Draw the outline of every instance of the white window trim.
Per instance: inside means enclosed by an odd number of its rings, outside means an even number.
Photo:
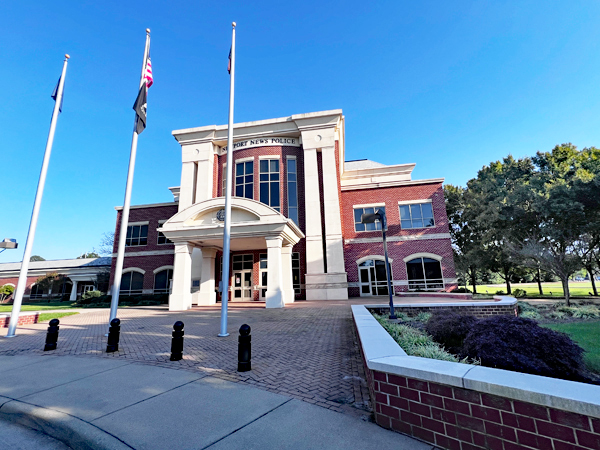
[[[419,253],[416,253],[408,256],[403,259],[405,263],[411,260],[422,257],[425,258],[430,258],[436,260],[440,262],[442,261],[443,257],[435,254],[423,252]]]
[[[245,162],[254,161],[254,157],[252,156],[250,157],[248,157],[237,159],[235,161],[236,164]]]
[[[156,274],[164,270],[168,270],[169,269],[174,270],[174,266],[172,265],[164,265],[166,266],[162,266],[154,270],[153,273]]]
[[[128,222],[127,226],[140,226],[149,225],[149,221],[143,221],[139,222]]]
[[[420,200],[412,200],[402,201],[398,201],[398,205],[406,205],[415,204],[428,203],[432,203],[432,199],[424,199]]]
[[[361,204],[353,205],[353,209],[361,208],[376,207],[384,207],[387,205],[384,203],[370,203],[368,204]]]
[[[433,205],[432,208],[432,212],[433,216],[432,218],[434,223],[433,226],[429,226],[404,228],[402,226],[402,220],[400,210],[399,212],[400,218],[401,230],[412,230],[429,229],[437,227],[436,222],[435,214],[433,210]],[[425,200],[415,201],[399,202],[397,206],[404,206],[416,204],[421,204],[432,203],[432,199],[427,199]],[[412,222],[412,210],[411,212],[411,224]]]
[[[286,159],[295,159],[293,160],[297,159],[297,156],[296,155],[286,155]]]
[[[365,261],[370,260],[378,260],[385,261],[385,256],[379,255],[369,255],[356,260],[357,267],[358,266]],[[390,262],[390,266],[393,261],[393,259],[388,257],[388,261]]]
[[[142,269],[138,268],[126,268],[128,269],[123,269],[122,274],[130,272],[137,272],[142,274],[143,276],[147,272]]]
[[[279,159],[281,159],[281,155],[260,155],[259,158],[259,160]]]

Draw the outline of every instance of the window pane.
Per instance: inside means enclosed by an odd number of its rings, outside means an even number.
[[[288,196],[289,200],[288,201],[288,205],[291,207],[296,207],[298,206],[297,199],[297,187],[296,183],[289,183],[288,186]]]
[[[127,229],[127,233],[126,237],[129,238],[133,237],[132,236],[133,230],[133,226],[128,226]]]
[[[294,173],[288,173],[288,181],[294,182],[297,181],[296,174]]]
[[[167,286],[168,278],[167,279],[168,271],[166,270],[162,270],[164,271],[158,272],[155,276],[154,290],[166,290]]]
[[[408,229],[412,228],[410,220],[402,220],[401,223],[401,228],[404,229]]]
[[[432,207],[431,203],[426,203],[421,205],[422,211],[422,217],[425,218],[432,218],[433,216]]]
[[[354,217],[355,223],[360,223],[361,221],[361,216],[363,213],[363,209],[359,209],[354,209]]]
[[[433,227],[435,225],[434,220],[433,218],[427,218],[429,219],[424,219],[424,226],[427,227]]]
[[[420,219],[422,217],[421,213],[421,209],[419,204],[415,204],[417,205],[410,205],[412,218],[414,223],[415,218],[416,219]]]
[[[268,173],[269,165],[269,160],[260,160],[260,173]]]
[[[244,163],[237,163],[236,166],[236,175],[239,176],[244,174]]]
[[[437,279],[441,279],[442,277],[441,265],[439,261],[431,260],[426,258],[425,264],[424,262],[426,278],[429,280]]]
[[[365,231],[365,224],[364,224],[359,223],[355,224],[355,230],[358,231]]]
[[[121,291],[128,291],[130,290],[131,282],[131,272],[129,272],[122,275],[120,290]]]
[[[270,206],[275,207],[279,207],[280,205],[279,192],[279,183],[277,182],[272,182],[270,188],[271,186],[271,202]]]
[[[299,224],[298,209],[297,207],[291,207],[288,212],[289,218],[293,220],[297,225]]]
[[[279,172],[279,160],[277,159],[273,159],[275,160],[270,160],[270,172]]]
[[[244,186],[242,185],[238,185],[237,187],[236,185],[235,196],[241,197],[243,196],[243,192]]]
[[[260,202],[264,203],[268,205],[269,203],[269,187],[268,183],[261,183],[260,186]]]
[[[408,262],[407,263],[408,280],[419,280],[424,278],[423,267],[421,258],[417,258]]]
[[[288,168],[288,172],[296,172],[296,160],[294,159],[287,159]]]
[[[131,289],[132,291],[137,290],[142,290],[143,286],[144,275],[138,272],[129,272],[132,274],[131,283]]]
[[[252,174],[253,172],[253,161],[249,161],[245,163],[245,173],[248,174]]]
[[[400,206],[400,217],[405,220],[410,219],[410,213],[409,206],[405,205],[401,205],[403,206]]]
[[[417,219],[416,221],[414,218],[412,222],[413,228],[422,228],[423,226],[423,221],[421,219]]]
[[[364,213],[367,214],[373,214],[375,212],[374,209],[375,208],[370,207],[368,208],[364,208]]]
[[[268,182],[269,178],[269,175],[267,174],[261,174],[260,176],[260,180],[261,182],[266,181]]]
[[[375,231],[377,228],[375,223],[367,223],[366,226],[366,231]]]
[[[253,175],[246,175],[245,178],[245,183],[253,183]]]
[[[253,199],[253,184],[247,184],[245,187],[245,198]]]

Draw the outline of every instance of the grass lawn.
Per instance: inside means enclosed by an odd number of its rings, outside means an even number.
[[[27,304],[23,304],[20,311],[39,311],[46,310],[67,309],[72,308],[73,304],[70,302],[58,302],[44,303],[40,302],[40,303]],[[0,305],[0,313],[8,313],[12,312],[13,305],[12,304],[8,305]]]
[[[585,356],[586,363],[589,369],[600,374],[600,347],[598,344],[600,341],[600,321],[594,321],[592,322],[580,322],[572,323],[550,324],[539,324],[542,326],[558,331],[565,332],[586,351]]]
[[[572,280],[569,284],[570,295],[575,296],[588,296],[591,291],[592,293],[592,286],[590,281],[576,282]],[[560,282],[547,282],[542,284],[542,288],[545,296],[563,297],[564,293]],[[522,289],[526,291],[529,297],[539,297],[539,292],[537,283],[515,283],[511,284],[512,290],[517,289]],[[506,284],[496,284],[492,285],[477,285],[477,292],[482,294],[484,293],[495,294],[496,291],[501,290],[506,292]],[[600,289],[600,281],[596,282],[596,286]],[[469,290],[473,288],[468,285]]]
[[[38,323],[49,321],[55,318],[59,319],[63,317],[79,314],[79,312],[60,312],[56,313],[41,313],[38,318]]]

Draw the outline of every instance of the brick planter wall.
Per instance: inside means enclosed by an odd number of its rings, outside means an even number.
[[[429,313],[435,313],[441,311],[472,315],[478,318],[482,318],[497,315],[517,315],[517,306],[516,305],[485,305],[479,306],[475,305],[457,306],[410,306],[394,305],[395,312],[403,312],[412,318],[422,312]],[[389,314],[389,306],[385,307],[375,307],[369,306],[368,309],[378,314]]]
[[[19,326],[29,324],[33,324],[38,323],[39,313],[35,313],[27,314],[20,314],[19,319],[17,325]],[[10,315],[0,315],[0,327],[5,328],[9,327],[10,319]]]
[[[377,323],[363,306],[356,305],[352,308],[376,422],[380,426],[409,435],[448,450],[595,450],[600,449],[600,387],[581,383],[495,369],[408,356]]]

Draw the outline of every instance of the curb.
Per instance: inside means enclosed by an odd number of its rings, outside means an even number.
[[[76,450],[133,450],[131,447],[112,435],[89,423],[65,413],[33,405],[16,400],[6,398],[7,401],[0,406],[0,420],[11,422],[44,433]]]

